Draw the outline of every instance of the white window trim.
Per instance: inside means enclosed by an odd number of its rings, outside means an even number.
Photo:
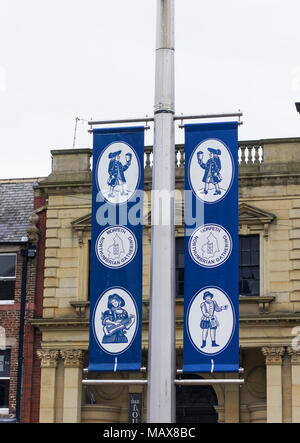
[[[15,253],[0,253],[0,256],[15,256],[15,276],[11,277],[4,277],[0,276],[0,281],[3,280],[9,280],[16,281],[16,276],[17,258],[17,254]],[[15,293],[13,299],[5,300],[0,300],[0,305],[12,305],[15,303],[14,299],[15,297]]]
[[[0,408],[0,415],[10,414],[9,413],[9,408]],[[0,380],[6,380],[10,381],[11,377],[0,377]]]

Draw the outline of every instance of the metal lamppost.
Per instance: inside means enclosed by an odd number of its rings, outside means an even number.
[[[147,379],[124,379],[120,380],[112,379],[86,379],[81,382],[85,385],[115,384],[128,385],[147,385],[147,423],[174,423],[176,419],[176,385],[227,384],[242,384],[244,379],[176,380],[176,374],[183,373],[181,369],[176,370],[175,317],[175,240],[174,217],[175,163],[175,146],[174,121],[182,121],[179,127],[183,128],[183,120],[234,117],[241,118],[242,112],[236,113],[176,116],[174,102],[175,91],[174,82],[174,34],[175,0],[157,0],[157,19],[155,93],[154,117],[114,120],[89,121],[90,133],[94,125],[120,124],[142,122],[154,122],[153,166],[152,171],[152,210],[150,300],[148,374]],[[156,204],[161,194],[163,204]],[[83,371],[88,374],[88,368]]]
[[[147,419],[149,423],[157,422],[175,422],[175,413],[176,407],[174,378],[175,380],[175,246],[174,221],[175,156],[174,115],[174,0],[157,0],[156,70],[155,79],[154,136],[152,182],[152,199],[156,197],[159,192],[164,191],[164,219],[158,224],[160,207],[152,202],[151,262],[149,338],[148,367]]]

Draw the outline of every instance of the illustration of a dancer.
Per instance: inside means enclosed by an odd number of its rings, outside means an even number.
[[[129,167],[131,163],[132,155],[131,153],[126,153],[126,164],[123,166],[120,160],[120,155],[122,151],[117,151],[109,153],[109,158],[111,159],[109,163],[108,170],[109,177],[107,182],[110,187],[110,191],[108,195],[110,197],[115,197],[114,190],[116,186],[119,186],[121,190],[120,195],[128,195],[126,187],[126,179],[124,173]]]
[[[108,302],[107,304],[108,310],[104,311],[101,318],[103,327],[104,335],[101,343],[127,343],[128,341],[126,334],[127,330],[133,325],[135,319],[135,315],[128,315],[128,312],[122,307],[125,306],[125,302],[123,298],[117,294],[113,294],[108,297]]]
[[[218,149],[208,148],[209,154],[209,158],[207,162],[203,162],[203,151],[197,152],[197,156],[198,162],[201,168],[205,170],[205,172],[202,180],[205,184],[204,187],[204,194],[207,194],[209,189],[209,184],[211,183],[214,185],[215,189],[214,195],[222,194],[219,185],[222,179],[220,172],[221,168],[221,163],[220,159],[221,151]]]
[[[214,312],[220,312],[227,309],[229,305],[218,306],[217,302],[211,299],[215,296],[210,291],[206,291],[203,296],[204,301],[201,303],[200,307],[202,312],[202,316],[200,324],[200,328],[202,329],[202,344],[201,348],[205,348],[208,335],[208,331],[210,330],[211,341],[212,343],[212,347],[216,347],[220,346],[216,342],[216,331],[220,324]]]

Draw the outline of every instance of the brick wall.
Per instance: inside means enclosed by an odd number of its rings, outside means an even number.
[[[34,210],[39,214],[39,221],[37,226],[40,232],[39,242],[37,246],[37,256],[33,261],[35,266],[31,267],[28,273],[27,299],[29,303],[33,301],[33,309],[27,309],[25,317],[24,352],[23,357],[22,403],[21,406],[21,422],[28,423],[39,423],[40,380],[41,375],[40,362],[37,356],[37,351],[41,345],[41,333],[33,328],[29,321],[33,318],[38,318],[42,317],[43,301],[44,273],[45,245],[46,209],[45,210],[46,199],[38,196],[34,200]]]
[[[10,349],[10,378],[9,401],[9,414],[15,414],[16,404],[17,369],[18,367],[18,339],[19,331],[20,309],[21,283],[22,273],[22,257],[19,251],[17,254],[16,267],[16,276],[14,305],[0,305],[0,325],[5,329],[6,341]]]
[[[41,342],[41,333],[33,328],[30,321],[34,318],[42,316],[43,302],[43,291],[45,247],[46,199],[38,197],[34,202],[34,208],[37,212],[39,216],[39,221],[37,226],[40,231],[40,237],[37,247],[37,255],[33,258],[28,258],[26,293],[23,358],[22,377],[21,414],[20,421],[26,423],[34,423],[39,421],[40,379],[40,362],[35,351],[40,348]],[[22,285],[22,268],[23,258],[21,254],[21,249],[24,245],[12,245],[6,244],[5,247],[15,252],[17,247],[16,278],[14,304],[0,305],[0,324],[5,330],[7,344],[11,351],[10,376],[9,401],[9,415],[15,415],[16,411],[16,405],[18,366],[19,333],[20,319],[20,309]]]

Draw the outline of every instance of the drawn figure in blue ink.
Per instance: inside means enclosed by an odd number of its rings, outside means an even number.
[[[223,178],[220,173],[221,169],[221,159],[220,161],[221,149],[208,148],[209,154],[209,158],[206,164],[203,160],[203,151],[198,151],[197,156],[198,162],[201,168],[205,170],[204,175],[202,181],[205,185],[204,186],[204,194],[207,194],[209,189],[209,184],[211,183],[214,185],[215,189],[214,195],[218,195],[222,193],[221,192],[219,184]]]
[[[133,324],[135,320],[135,315],[128,315],[128,312],[123,308],[125,305],[125,300],[121,297],[117,293],[109,295],[107,304],[108,310],[103,312],[101,318],[103,327],[104,335],[101,343],[128,343],[128,340],[126,336],[126,333]]]
[[[216,316],[215,312],[220,312],[223,310],[227,310],[228,305],[218,306],[217,302],[211,299],[215,296],[210,291],[206,291],[203,296],[204,301],[200,305],[202,316],[200,324],[200,328],[202,329],[202,344],[201,348],[204,348],[206,345],[208,334],[209,329],[212,343],[212,347],[216,347],[220,346],[216,342],[216,331],[220,324]]]
[[[108,170],[109,177],[107,182],[110,187],[110,190],[108,196],[113,198],[115,196],[114,191],[116,186],[119,186],[120,191],[120,195],[128,195],[126,187],[126,179],[124,173],[129,167],[131,163],[132,157],[132,153],[126,153],[125,158],[126,156],[126,163],[127,164],[123,165],[120,160],[120,155],[122,151],[118,151],[109,153],[109,159],[111,159],[109,163]]]

